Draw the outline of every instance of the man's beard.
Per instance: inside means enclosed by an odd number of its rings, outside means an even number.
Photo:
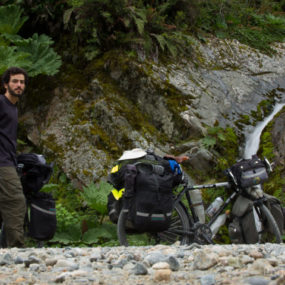
[[[8,84],[8,91],[10,94],[11,95],[18,98],[22,97],[22,96],[24,92],[24,90],[22,90],[22,92],[18,94],[13,91],[9,86]]]

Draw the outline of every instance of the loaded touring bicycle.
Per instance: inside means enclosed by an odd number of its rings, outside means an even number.
[[[185,183],[177,191],[173,193],[173,209],[169,226],[166,230],[148,232],[135,229],[132,225],[132,203],[131,199],[127,197],[123,197],[123,205],[118,218],[117,227],[118,238],[121,245],[128,246],[133,239],[133,235],[145,235],[144,239],[147,243],[155,243],[172,244],[178,242],[181,244],[189,244],[194,243],[205,244],[209,244],[213,243],[214,236],[222,225],[228,220],[228,233],[232,243],[260,243],[269,242],[282,243],[282,236],[284,228],[284,218],[283,209],[278,199],[263,192],[262,185],[268,178],[268,174],[272,171],[271,165],[267,159],[261,160],[255,155],[250,159],[244,159],[234,165],[225,171],[227,179],[227,181],[218,183],[199,185],[189,185]],[[203,203],[200,196],[200,201],[194,201],[193,196],[191,192],[204,189],[217,189],[219,188],[227,189],[229,196],[225,199],[218,198],[209,207],[206,211],[208,214],[205,220],[205,215],[201,217],[201,207]],[[226,211],[230,206],[230,215]]]

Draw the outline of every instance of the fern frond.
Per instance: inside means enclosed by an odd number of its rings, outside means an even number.
[[[134,21],[138,30],[138,31],[141,36],[144,32],[144,26],[145,22],[141,19],[134,17]]]
[[[147,22],[147,13],[146,9],[142,9],[136,8],[134,10],[135,15],[138,17],[145,23]]]
[[[177,50],[177,48],[171,41],[167,40],[166,43],[167,48],[173,57],[176,57],[178,53]]]
[[[88,205],[101,214],[104,215],[107,213],[107,197],[110,192],[112,188],[113,187],[109,184],[105,182],[102,182],[98,185],[92,183],[88,186],[83,188],[84,192],[82,193],[82,197],[84,198]]]
[[[154,36],[159,44],[159,45],[163,52],[165,50],[165,46],[167,45],[166,41],[163,35],[157,34],[152,34],[150,35]]]

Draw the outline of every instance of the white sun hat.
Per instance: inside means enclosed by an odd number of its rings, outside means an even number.
[[[135,148],[135,149],[124,151],[122,156],[117,160],[121,161],[119,160],[124,160],[135,159],[140,158],[146,155],[147,154],[143,149],[139,148]]]

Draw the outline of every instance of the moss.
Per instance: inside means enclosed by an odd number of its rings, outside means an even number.
[[[52,154],[49,156],[53,159],[57,158],[63,158],[64,154],[64,149],[63,147],[56,144],[56,138],[55,134],[51,134],[41,143],[45,145],[46,149],[47,147],[50,151],[51,149]]]
[[[285,200],[285,186],[284,188],[285,182],[285,175],[284,177],[285,170],[284,166],[277,166],[279,167],[275,167],[273,173],[272,172],[269,176],[269,180],[264,183],[264,188],[265,192],[278,198],[284,206]]]
[[[269,180],[264,183],[264,188],[265,192],[276,197],[281,200],[284,205],[285,201],[285,168],[283,164],[278,165],[274,165],[273,172],[269,176]],[[272,128],[274,124],[274,120],[272,120],[266,127],[263,131],[260,138],[260,144],[258,154],[261,157],[266,157],[269,161],[273,162],[275,157],[274,152],[274,145],[272,139]],[[283,112],[281,111],[275,115],[275,118]]]

